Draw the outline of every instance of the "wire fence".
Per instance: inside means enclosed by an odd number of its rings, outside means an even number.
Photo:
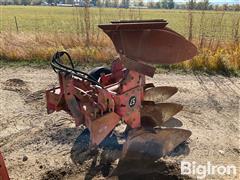
[[[240,31],[240,12],[224,11],[168,10],[144,9],[98,8],[90,8],[70,7],[66,8],[60,7],[25,7],[19,6],[0,7],[1,12],[0,25],[0,59],[13,60],[50,60],[53,53],[59,50],[65,50],[69,52],[74,60],[81,62],[109,62],[117,55],[111,41],[96,25],[106,23],[116,20],[166,19],[169,23],[169,27],[181,34],[191,41],[198,47],[199,53],[193,60],[172,66],[170,68],[177,68],[218,72],[239,72],[240,66],[240,50],[240,39],[239,35]]]
[[[139,19],[166,19],[169,23],[169,27],[170,27],[188,38],[197,40],[199,38],[216,39],[223,41],[239,41],[240,12],[218,11],[204,11],[172,10],[160,10],[138,9],[125,9],[117,8],[119,9],[107,8],[90,8],[88,21],[90,21],[88,27],[86,27],[85,16],[86,18],[86,13],[83,8],[67,8],[53,7],[55,8],[28,7],[24,9],[18,8],[6,8],[1,7],[2,11],[1,15],[0,28],[1,31],[15,32],[14,31],[37,33],[39,32],[54,33],[58,32],[63,33],[74,33],[83,34],[87,31],[93,34],[98,33],[97,25],[103,23],[107,23],[114,20]],[[191,38],[189,34],[193,34]]]

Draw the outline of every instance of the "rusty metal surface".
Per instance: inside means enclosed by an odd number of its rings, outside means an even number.
[[[130,173],[139,173],[140,168],[143,171],[147,170],[153,162],[159,159],[160,157],[168,155],[171,152],[180,144],[185,141],[191,136],[191,132],[187,130],[183,129],[173,128],[165,128],[163,129],[159,129],[154,132],[148,131],[142,129],[136,130],[132,130],[124,146],[122,156],[119,162],[117,167],[113,173],[113,175],[117,175],[117,176]],[[137,166],[133,166],[133,164],[136,165]]]
[[[134,29],[157,29],[164,28],[168,23],[166,21],[162,20],[131,20],[133,21],[129,20],[131,21],[112,21],[112,24],[105,24],[99,25],[97,26],[105,31],[121,30]]]
[[[76,125],[84,124],[89,128],[91,144],[98,145],[107,137],[120,121],[125,122],[131,129],[125,145],[124,143],[123,158],[120,162],[126,161],[146,159],[155,160],[155,159],[168,154],[178,145],[189,138],[191,132],[187,130],[174,128],[162,128],[156,130],[156,125],[160,127],[173,116],[183,109],[182,105],[171,103],[158,103],[165,101],[178,91],[176,87],[163,86],[154,88],[154,84],[145,84],[146,80],[145,75],[152,77],[156,69],[148,64],[171,64],[180,62],[192,58],[197,54],[197,50],[195,46],[181,35],[170,28],[166,27],[167,23],[165,20],[144,20],[134,21],[118,21],[111,24],[103,25],[99,25],[112,40],[116,49],[120,56],[112,64],[111,73],[106,75],[102,74],[98,81],[93,81],[88,74],[79,70],[69,68],[61,64],[56,53],[51,64],[59,76],[59,88],[55,88],[47,91],[48,110],[51,112],[63,109],[72,116],[75,120]],[[55,90],[60,91],[57,94]]]
[[[133,133],[129,135],[129,136],[124,146],[122,158],[133,159],[139,159],[150,158],[157,159],[160,157],[167,155],[172,151],[180,144],[188,139],[191,135],[191,131],[183,129],[175,128],[163,128],[157,130],[153,132],[142,129],[138,130],[133,130]],[[138,150],[141,149],[141,151]]]
[[[75,88],[73,84],[73,80],[70,75],[65,75],[64,73],[64,78],[61,79],[63,80],[62,82],[64,91],[64,95],[65,101],[69,110],[71,114],[75,120],[76,127],[82,124],[84,124],[85,119],[84,115],[81,111],[81,109],[79,105],[79,103],[74,95],[74,92]]]
[[[141,62],[139,61],[133,60],[125,56],[121,56],[122,61],[126,68],[129,68],[127,69],[133,70],[140,73],[144,75],[146,75],[150,77],[153,77],[155,72],[156,68],[149,65]]]
[[[148,20],[123,20],[115,21],[111,21],[111,23],[152,23],[163,22],[167,23],[167,21],[163,19],[152,19]]]
[[[190,42],[176,34],[165,30],[161,30],[141,31],[124,31],[120,32],[121,36],[121,40],[123,45],[123,51],[126,56],[130,58],[140,60],[144,62],[156,64],[171,64],[180,62],[186,60],[190,59],[196,55],[197,51],[194,45]]]
[[[180,37],[184,37],[182,35],[175,31],[167,27],[164,27],[163,29],[170,32],[174,33],[174,34],[179,36]]]
[[[155,87],[153,83],[147,83],[145,84],[144,85],[144,90],[146,90],[150,88]]]
[[[147,101],[162,102],[166,100],[172,96],[176,93],[177,93],[178,89],[175,87],[165,86],[162,86],[158,87],[153,87],[145,90],[144,93],[144,100]]]
[[[111,112],[91,122],[90,128],[92,144],[95,145],[99,145],[104,138],[111,132],[118,123],[120,120],[120,116],[117,114],[113,112]]]
[[[154,127],[155,126],[160,126],[165,122],[182,110],[183,106],[179,104],[173,103],[158,103],[160,104],[148,103],[150,104],[145,104],[141,110],[141,116],[142,124],[146,126],[150,125]]]
[[[110,37],[113,42],[118,53],[136,61],[140,61],[148,63],[157,64],[171,64],[176,63],[193,58],[197,53],[196,47],[182,36],[169,28],[161,26],[154,28],[150,26],[154,24],[165,23],[163,22],[133,22],[135,23],[125,21],[124,23],[119,22],[106,25],[100,25],[99,27],[103,29],[106,34]],[[142,23],[150,27],[142,28],[141,29]]]
[[[9,180],[10,179],[8,173],[7,169],[5,165],[3,157],[0,151],[0,180]]]

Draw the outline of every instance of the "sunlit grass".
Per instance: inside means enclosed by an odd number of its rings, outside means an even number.
[[[83,15],[83,8],[67,7],[52,7],[30,6],[0,6],[0,20],[0,30],[16,31],[16,26],[14,17],[16,17],[20,31],[27,32],[68,32],[73,33],[78,30],[77,26],[77,22]],[[127,19],[165,19],[169,21],[169,26],[178,32],[184,35],[188,35],[186,30],[188,23],[187,24],[188,14],[187,10],[160,10],[142,9],[140,10],[136,9],[132,9],[96,8],[90,8],[90,18],[93,30],[94,31],[98,31],[97,24],[102,23],[107,23],[114,20]],[[235,12],[214,11],[205,11],[204,15],[205,17],[204,26],[207,36],[212,36],[221,33],[221,37],[226,39],[231,37],[231,27],[232,19],[235,15]],[[193,14],[194,19],[193,26],[195,36],[199,35],[200,28],[201,28],[199,23],[202,16],[202,11],[194,11]],[[224,16],[222,20],[222,28],[212,29],[213,25],[216,24],[220,17],[224,12]]]
[[[117,55],[111,42],[99,29],[97,25],[103,23],[107,23],[114,20],[127,19],[167,19],[170,27],[187,38],[189,34],[189,11],[183,10],[174,10],[124,9],[102,8],[89,8],[89,18],[86,24],[86,13],[83,8],[59,7],[21,6],[0,6],[0,59],[24,61],[30,61],[34,60],[49,61],[53,53],[59,50],[67,50],[75,60],[80,63],[91,62],[109,62]],[[199,50],[199,54],[193,60],[170,66],[173,68],[211,72],[239,72],[240,68],[240,53],[239,36],[240,28],[239,26],[240,16],[239,12],[209,11],[192,11],[192,27],[193,41]],[[89,42],[86,42],[86,36],[90,36]],[[17,20],[18,32],[15,21],[15,16]]]
[[[229,44],[224,47],[219,47],[215,50],[206,49],[206,48],[201,49],[198,55],[191,60],[178,64],[172,66],[172,68],[178,68],[186,70],[199,71],[204,71],[208,73],[219,73],[227,75],[239,75],[240,69],[240,43],[236,44]]]
[[[81,62],[87,62],[92,61],[105,62],[113,59],[116,54],[113,46],[110,40],[104,36],[102,36],[97,39],[96,37],[92,37],[88,47],[84,45],[84,39],[76,35],[72,34],[60,33],[56,34],[38,33],[39,34],[31,33],[14,33],[2,32],[0,35],[0,52],[2,59],[10,60],[45,60],[49,61],[54,53],[59,50],[64,50],[70,53],[74,60]]]

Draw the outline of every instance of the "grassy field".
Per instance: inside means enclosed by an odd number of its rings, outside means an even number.
[[[84,8],[66,7],[56,7],[24,6],[0,6],[1,15],[0,16],[0,31],[16,31],[15,16],[19,27],[19,31],[26,32],[68,32],[73,33],[78,31],[78,24],[80,19],[83,18]],[[132,9],[94,8],[90,8],[90,15],[91,27],[95,32],[97,29],[97,24],[107,23],[113,20],[128,19],[167,19],[170,27],[182,34],[186,36],[188,35],[188,30],[189,22],[188,24],[189,12],[185,10],[170,10]],[[226,40],[231,39],[232,31],[232,27],[235,20],[239,13],[219,11],[193,11],[193,32],[196,37],[202,30],[209,36],[220,36],[217,38],[222,38]]]
[[[81,62],[94,62],[98,61],[105,62],[111,60],[116,54],[110,40],[97,28],[97,24],[107,23],[113,20],[134,19],[165,19],[169,22],[169,26],[173,29],[191,40],[199,49],[199,55],[192,61],[172,66],[170,68],[178,68],[190,70],[202,70],[210,72],[222,71],[227,72],[239,72],[240,66],[240,12],[210,11],[165,10],[135,9],[92,8],[60,7],[21,6],[0,6],[0,58],[7,60],[49,60],[52,54],[57,50],[66,50],[71,53],[74,59]]]
[[[19,31],[28,32],[68,32],[72,33],[76,32],[79,21],[83,16],[84,8],[60,7],[22,6],[0,6],[1,15],[0,30],[16,31],[15,16],[19,27]],[[92,27],[95,31],[97,28],[97,24],[107,23],[113,20],[128,19],[167,19],[170,27],[184,35],[187,36],[189,12],[185,10],[168,10],[132,9],[94,8],[90,8],[90,18]],[[209,36],[216,36],[216,34],[224,39],[231,38],[233,24],[239,14],[234,12],[214,11],[193,11],[193,31],[196,37],[202,29]],[[200,21],[204,21],[202,25]]]

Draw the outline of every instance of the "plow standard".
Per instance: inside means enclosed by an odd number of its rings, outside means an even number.
[[[145,76],[153,77],[155,68],[149,64],[174,64],[194,57],[197,53],[196,47],[182,36],[166,26],[167,22],[164,20],[151,20],[149,21],[119,21],[104,25],[98,25],[111,39],[119,56],[112,63],[110,68],[100,67],[93,69],[90,73],[86,73],[75,68],[70,56],[67,52],[57,52],[53,57],[51,64],[59,79],[59,86],[46,91],[47,106],[48,114],[57,111],[64,110],[74,118],[76,126],[83,125],[90,130],[90,149],[98,146],[114,129],[119,124],[124,122],[127,126],[126,130],[127,137],[123,147],[122,155],[114,174],[120,175],[125,173],[128,162],[138,161],[139,162],[146,159],[153,161],[172,152],[177,146],[187,140],[191,135],[191,131],[174,127],[170,128],[165,128],[161,126],[184,108],[179,104],[163,102],[179,91],[176,87],[170,87],[166,86],[156,87],[152,84],[146,83]],[[65,65],[61,60],[66,55],[71,65]],[[137,167],[131,167],[132,171],[137,170]]]

